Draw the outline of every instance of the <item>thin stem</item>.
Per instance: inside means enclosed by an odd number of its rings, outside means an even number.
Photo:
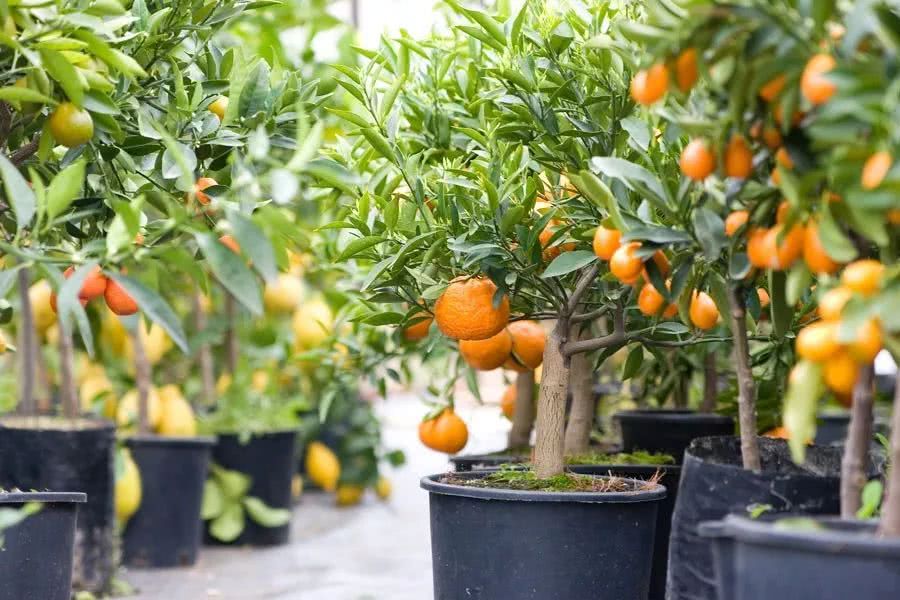
[[[708,351],[704,357],[704,376],[703,399],[700,410],[706,413],[712,412],[715,410],[718,393],[718,375],[716,365],[716,357],[714,352]]]
[[[511,429],[508,436],[508,448],[521,448],[529,445],[535,418],[534,386],[535,382],[534,371],[519,372],[516,379],[516,400]]]
[[[58,320],[59,338],[58,344],[60,367],[60,379],[59,384],[60,398],[63,414],[67,419],[76,419],[79,415],[79,405],[74,376],[74,352],[72,340],[72,334],[65,320],[61,318]]]
[[[617,305],[613,313],[613,332],[605,336],[584,340],[566,343],[562,349],[564,354],[567,358],[582,353],[607,348],[626,343],[629,339],[625,332],[625,328],[624,309],[621,305]]]
[[[202,388],[202,395],[204,404],[208,406],[212,405],[215,400],[215,379],[214,368],[211,349],[208,343],[203,342],[198,349],[198,357],[201,374]],[[201,298],[201,293],[198,288],[192,296],[195,331],[197,335],[203,335],[207,326],[207,321],[206,314],[203,308]]]
[[[39,145],[40,135],[35,133],[35,136],[27,143],[15,151],[9,158],[10,162],[17,167],[21,166],[25,161],[37,152]]]
[[[871,365],[867,365],[861,371],[853,391],[853,395],[850,422],[842,462],[840,494],[841,506],[841,518],[854,519],[861,505],[861,492],[867,481],[866,468],[869,461],[869,449],[872,438],[873,406],[873,385],[874,373]]]
[[[738,385],[738,400],[741,448],[744,468],[756,472],[761,472],[761,462],[758,443],[755,398],[755,389],[750,360],[746,326],[746,311],[742,296],[735,286],[728,285],[728,297],[731,309],[731,326],[734,343],[734,357],[736,366]]]
[[[21,327],[19,343],[20,367],[21,372],[18,411],[22,414],[30,416],[36,415],[34,390],[35,386],[36,338],[34,319],[29,296],[30,280],[30,274],[28,268],[20,268],[17,274],[19,300],[20,298]]]
[[[583,296],[590,287],[596,280],[600,270],[600,263],[595,261],[588,270],[583,273],[578,282],[575,289],[569,298],[566,309],[566,314],[570,316],[574,315],[580,301]]]
[[[237,335],[236,334],[236,302],[232,295],[226,291],[225,294],[225,311],[227,326],[225,334],[226,358],[228,371],[233,375],[237,369],[239,355]]]
[[[900,371],[895,379],[895,389],[893,407],[891,440],[889,462],[890,468],[887,478],[887,485],[886,496],[882,508],[882,513],[878,533],[885,537],[900,537]]]
[[[150,366],[140,333],[141,323],[138,321],[133,328],[128,328],[134,351],[135,381],[138,393],[138,433],[144,435],[150,433],[149,410],[149,398],[151,379]]]

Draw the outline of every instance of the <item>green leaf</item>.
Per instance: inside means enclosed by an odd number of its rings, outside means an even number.
[[[650,226],[643,226],[632,229],[623,235],[623,241],[635,241],[633,240],[645,241],[662,244],[689,243],[692,239],[688,233],[670,228]]]
[[[218,240],[215,235],[197,233],[195,238],[201,250],[209,263],[212,273],[231,295],[255,315],[259,316],[263,314],[261,292],[258,282],[242,256],[236,254]]]
[[[344,261],[382,242],[387,241],[382,236],[366,236],[353,240],[348,244],[337,258],[336,261],[339,262]]]
[[[214,463],[211,467],[211,471],[222,492],[225,499],[229,501],[238,501],[244,498],[251,486],[251,478],[247,475],[239,471],[226,469]]]
[[[849,262],[853,260],[857,257],[858,253],[856,248],[850,239],[844,234],[836,223],[831,210],[830,204],[827,200],[822,202],[818,224],[818,231],[819,237],[826,252],[833,260],[840,262]]]
[[[821,365],[804,360],[798,363],[792,372],[790,385],[785,396],[783,411],[783,424],[791,433],[789,445],[793,459],[799,464],[804,463],[807,441],[814,438],[816,427],[816,416],[819,399],[824,391]]]
[[[36,212],[36,199],[33,191],[16,167],[8,160],[4,154],[0,152],[0,175],[2,175],[7,200],[16,217],[17,229],[21,231],[29,225]]]
[[[859,519],[867,519],[875,517],[879,511],[884,493],[884,487],[880,479],[873,479],[864,486],[861,494],[862,504],[857,512],[856,517]]]
[[[636,374],[643,362],[643,345],[638,344],[630,351],[624,365],[621,378],[624,381],[631,378]]]
[[[541,278],[547,279],[553,277],[558,277],[582,268],[594,262],[597,258],[593,252],[589,251],[573,251],[571,252],[563,252],[551,262],[541,275]]]
[[[633,191],[640,191],[640,187],[643,187],[654,195],[659,202],[664,204],[667,197],[666,193],[659,179],[649,171],[643,167],[623,159],[615,157],[592,157],[590,161],[591,170],[602,175],[617,179]]]
[[[269,239],[260,227],[251,218],[236,210],[230,208],[227,212],[228,220],[231,224],[235,237],[239,243],[242,254],[246,255],[252,262],[254,267],[267,282],[276,279],[278,272],[274,251]]]
[[[158,294],[137,280],[122,274],[114,272],[105,272],[106,276],[117,282],[135,301],[143,312],[154,322],[158,324],[167,332],[174,342],[184,352],[188,351],[187,339],[178,317],[166,301]]]
[[[787,275],[781,271],[769,270],[769,283],[770,305],[773,329],[773,333],[780,339],[784,339],[785,336],[790,330],[794,312],[787,300],[788,295],[787,290]]]
[[[40,53],[43,64],[49,74],[62,88],[69,100],[80,107],[83,103],[84,93],[81,80],[76,70],[63,54],[57,51],[48,49],[41,49]]]
[[[597,206],[606,209],[616,229],[621,232],[627,232],[628,228],[619,210],[618,203],[612,192],[606,184],[594,174],[589,171],[583,170],[579,172],[578,180],[573,179],[581,193],[590,200]]]
[[[337,116],[342,119],[362,128],[370,127],[372,124],[369,122],[362,116],[350,111],[342,110],[330,107],[325,107],[327,111]]]
[[[264,527],[278,527],[286,525],[290,522],[291,514],[290,510],[274,508],[268,506],[263,501],[256,497],[251,496],[244,499],[243,503],[249,517],[256,523]]]
[[[204,482],[202,503],[201,508],[201,520],[208,520],[213,519],[221,515],[225,508],[225,499],[221,489],[215,480],[209,479]]]
[[[695,233],[703,248],[704,253],[710,260],[715,261],[720,257],[722,250],[726,245],[728,241],[724,229],[724,223],[720,216],[713,211],[705,207],[702,207],[694,211],[692,219]]]
[[[52,106],[58,104],[55,100],[30,88],[14,86],[0,87],[0,100],[15,102],[27,102],[47,104]]]
[[[84,160],[78,160],[58,173],[49,184],[46,197],[46,206],[47,220],[51,221],[64,212],[79,195],[84,183],[86,164]]]
[[[396,163],[396,157],[393,150],[387,140],[377,131],[373,128],[367,127],[360,130],[363,135],[375,150],[382,156],[392,162]]]
[[[210,534],[216,539],[223,542],[232,542],[238,538],[245,528],[245,522],[244,509],[241,503],[227,505],[220,515],[211,521],[209,529]]]

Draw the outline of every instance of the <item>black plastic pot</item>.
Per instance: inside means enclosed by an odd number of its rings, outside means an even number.
[[[757,474],[743,469],[739,437],[711,437],[694,440],[686,452],[674,513],[670,540],[667,600],[714,600],[716,596],[712,551],[709,540],[699,537],[698,527],[702,522],[719,520],[731,513],[745,513],[750,505],[770,505],[775,511],[813,514],[833,514],[839,510],[839,480],[841,453],[839,448],[814,446],[807,447],[807,464],[800,466],[792,462],[786,441],[767,438],[758,438],[763,472]]]
[[[818,418],[815,440],[816,445],[829,445],[842,442],[846,439],[850,418],[849,413],[821,413]]]
[[[142,499],[139,509],[129,520],[123,533],[122,556],[124,564],[135,567],[165,568],[194,565],[202,538],[201,509],[204,484],[206,478],[214,439],[201,437],[179,438],[148,436],[135,436],[125,441],[140,472],[142,483]]]
[[[0,509],[20,509],[28,503],[36,503],[41,505],[38,511],[17,524],[0,531],[0,600],[70,600],[72,593],[72,579],[73,547],[78,506],[87,501],[84,493],[37,492],[0,493]]]
[[[814,518],[820,529],[792,528],[781,527],[770,520],[757,521],[731,515],[724,520],[703,524],[700,534],[714,539],[718,572],[719,600],[748,600],[760,598],[835,600],[857,599],[861,600],[895,598],[900,590],[900,539],[876,538],[874,522],[844,521],[834,517]]]
[[[701,413],[685,410],[635,410],[616,413],[613,418],[619,422],[622,436],[623,451],[627,453],[641,450],[672,455],[680,464],[685,450],[693,439],[700,437],[731,435],[735,432],[734,417],[708,413]]]
[[[667,574],[669,541],[672,517],[677,496],[681,467],[676,465],[574,465],[569,468],[575,473],[598,475],[612,475],[634,479],[648,480],[658,473],[662,476],[658,482],[667,489],[667,496],[659,502],[656,523],[656,530],[653,553],[653,562],[650,577],[650,584],[648,600],[665,600],[665,590]]]
[[[251,478],[251,484],[248,495],[258,498],[271,508],[291,509],[291,487],[296,464],[295,457],[297,430],[287,430],[267,433],[253,434],[244,444],[238,434],[220,434],[212,452],[212,462],[226,469],[239,471]],[[274,527],[263,527],[247,517],[242,533],[230,544],[266,546],[286,544],[289,540],[290,524]],[[213,544],[224,543],[209,536],[208,531],[204,541]]]
[[[531,492],[479,488],[443,483],[444,474],[422,478],[421,486],[429,492],[434,589],[434,600],[459,600],[465,598],[488,600],[570,600],[589,597],[593,600],[645,600],[648,592],[657,508],[665,495],[665,489],[658,485],[647,491],[619,493],[583,493]],[[485,476],[482,472],[457,475],[470,478]]]
[[[531,461],[530,455],[501,452],[487,454],[475,455],[476,454],[454,456],[448,457],[454,472],[464,472],[494,468],[508,464],[519,464]],[[591,451],[598,453],[615,454],[622,451],[620,445],[607,444],[591,446]]]
[[[7,417],[0,422],[0,488],[87,493],[87,502],[79,510],[75,539],[72,580],[75,589],[101,594],[107,591],[115,569],[114,556],[115,523],[114,508],[114,425],[108,421],[83,419],[73,422],[45,417]]]

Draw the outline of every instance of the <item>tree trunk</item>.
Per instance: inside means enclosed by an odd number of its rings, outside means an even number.
[[[198,350],[198,357],[201,374],[202,392],[203,401],[205,405],[210,406],[214,404],[215,400],[215,375],[211,349],[208,343],[202,343]],[[203,308],[200,296],[200,292],[198,288],[192,297],[194,317],[195,330],[198,335],[202,335],[207,326],[206,314]]]
[[[235,300],[231,294],[225,291],[225,308],[227,327],[225,335],[226,357],[228,372],[233,375],[236,372],[238,363],[238,346],[236,330],[236,304]]]
[[[150,365],[147,359],[143,341],[140,335],[141,324],[139,320],[134,327],[129,329],[134,351],[135,375],[135,380],[138,393],[138,433],[143,435],[150,434],[149,409],[149,397],[151,381]]]
[[[565,468],[564,453],[564,438],[566,397],[570,372],[560,346],[564,343],[567,333],[567,326],[564,319],[560,319],[549,336],[545,348],[543,360],[542,377],[539,394],[536,428],[536,443],[534,455],[534,465],[535,473],[538,478],[547,478],[562,474]]]
[[[900,372],[898,372],[895,382],[889,463],[890,469],[887,480],[886,496],[883,503],[879,531],[879,535],[887,537],[900,537]]]
[[[731,326],[734,343],[734,354],[738,383],[738,396],[741,449],[744,468],[756,472],[762,471],[758,444],[755,399],[755,387],[750,363],[749,348],[746,327],[746,311],[744,302],[735,286],[728,286],[729,301],[731,309]]]
[[[572,402],[565,434],[565,455],[582,454],[588,451],[590,443],[590,435],[593,428],[596,405],[593,393],[593,380],[590,361],[587,353],[580,353],[570,357],[569,388],[572,393]],[[572,327],[571,334],[573,339],[578,339],[580,326]]]
[[[716,366],[716,357],[714,352],[708,351],[704,358],[704,378],[703,399],[700,410],[704,413],[710,413],[714,411],[716,406],[718,393],[718,376]]]
[[[72,334],[66,322],[62,319],[58,319],[59,335],[59,366],[60,370],[59,391],[63,415],[69,419],[76,419],[79,415],[80,409],[74,377],[74,352],[72,340]]]
[[[841,482],[841,517],[845,519],[854,519],[861,505],[861,492],[867,482],[866,471],[868,463],[869,449],[872,438],[873,406],[873,392],[872,388],[874,375],[872,366],[868,365],[861,370],[858,380],[854,388],[850,422],[842,461]]]
[[[19,345],[18,352],[20,356],[20,367],[21,375],[20,380],[18,412],[25,415],[32,416],[36,415],[37,409],[35,402],[35,366],[37,357],[36,336],[34,320],[29,297],[30,275],[27,268],[20,268],[17,274],[21,318],[20,319]]]
[[[36,341],[34,351],[34,365],[35,375],[34,394],[37,413],[44,414],[50,413],[52,408],[52,384],[45,360],[41,345],[36,337]]]
[[[676,376],[676,381],[674,382],[673,399],[675,408],[679,410],[683,410],[687,408],[688,404],[688,390],[687,386],[688,382],[687,378],[683,376]]]
[[[516,380],[516,400],[511,429],[508,436],[508,448],[512,449],[525,448],[530,445],[531,432],[534,425],[535,416],[534,385],[535,381],[534,371],[529,371],[518,373]]]

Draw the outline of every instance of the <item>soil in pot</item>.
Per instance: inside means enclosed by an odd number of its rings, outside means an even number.
[[[84,493],[44,492],[17,492],[0,493],[0,512],[17,511],[24,519],[0,531],[0,600],[38,599],[43,600],[70,600],[72,593],[72,571],[76,518],[79,506],[87,501]]]
[[[292,502],[292,481],[296,468],[295,453],[297,430],[292,429],[277,432],[257,433],[245,437],[238,434],[220,433],[212,452],[212,463],[230,471],[237,471],[249,477],[250,486],[246,496],[256,498],[272,509],[290,509]],[[230,543],[241,545],[255,545],[264,546],[285,544],[289,541],[290,523],[270,527],[264,526],[248,516],[240,535]],[[213,544],[224,543],[210,535],[208,526],[204,541]]]
[[[534,485],[520,481],[517,489],[500,489],[496,485],[510,486],[508,482],[478,483],[491,475],[483,472],[428,476],[420,484],[429,492],[435,600],[458,600],[462,598],[517,600],[569,600],[588,597],[598,600],[643,600],[647,597],[657,509],[666,493],[659,484],[619,479],[622,491],[533,491],[546,487],[546,483]],[[608,477],[586,477],[597,481],[587,487],[610,489]],[[551,487],[555,489],[572,487],[555,482]]]
[[[106,421],[82,419],[72,421],[48,417],[16,417],[3,418],[0,423],[0,487],[65,492],[84,492],[88,501],[80,507],[76,524],[72,578],[73,588],[99,594],[107,591],[115,570],[114,557],[115,522],[114,511],[114,425]]]
[[[150,436],[134,436],[125,441],[140,472],[142,483],[142,497],[139,509],[128,521],[123,533],[122,556],[124,565],[145,568],[163,568],[189,566],[195,564],[202,537],[201,509],[204,487],[214,438],[193,437],[181,438]]]
[[[719,600],[746,600],[758,598],[813,598],[817,600],[876,599],[895,598],[900,590],[900,540],[875,537],[876,523],[869,521],[843,521],[834,517],[794,517],[758,520],[729,516],[725,520],[712,523],[701,528],[701,533],[720,541],[715,544],[719,569]]]
[[[672,523],[670,542],[667,596],[668,600],[716,600],[712,551],[709,541],[700,537],[698,527],[702,522],[719,520],[731,513],[745,513],[754,505],[770,506],[772,510],[814,514],[835,514],[839,508],[839,480],[841,453],[839,448],[814,446],[807,447],[807,464],[797,465],[792,461],[786,441],[767,438],[758,438],[763,472],[754,473],[743,468],[739,438],[730,436],[695,439],[686,452]]]
[[[685,450],[693,439],[700,437],[730,435],[735,433],[735,422],[733,417],[709,413],[701,413],[685,410],[635,410],[616,413],[613,417],[619,424],[622,437],[622,447],[624,452],[634,452],[638,450],[672,455],[680,465]]]
[[[498,467],[507,464],[519,464],[530,462],[533,449],[529,447],[524,448],[507,449],[488,454],[453,456],[449,458],[454,472],[464,472]],[[620,453],[621,449],[619,444],[606,443],[593,445],[590,454],[597,455],[608,455]]]

